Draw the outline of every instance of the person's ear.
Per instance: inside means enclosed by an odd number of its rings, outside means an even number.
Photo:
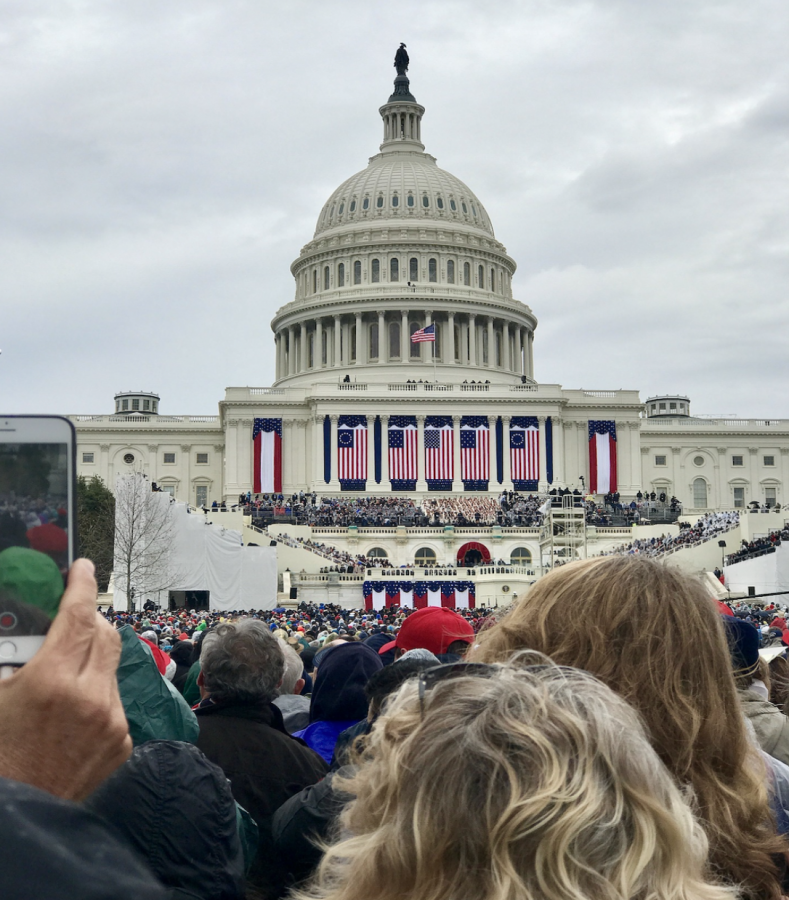
[[[202,670],[198,673],[197,682],[198,687],[204,687],[204,674]]]
[[[293,693],[300,696],[306,683],[304,678],[300,678],[296,682]]]

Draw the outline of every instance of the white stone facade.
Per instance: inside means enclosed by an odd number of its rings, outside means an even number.
[[[199,505],[236,498],[253,487],[252,425],[256,417],[283,419],[283,492],[307,490],[326,496],[341,493],[336,464],[337,418],[349,414],[379,418],[385,435],[388,416],[417,416],[419,473],[413,498],[428,497],[424,461],[423,427],[425,415],[450,415],[454,420],[455,493],[461,493],[459,419],[463,415],[488,416],[492,429],[500,416],[506,441],[511,416],[536,416],[541,423],[539,489],[589,485],[588,420],[615,420],[617,435],[618,491],[626,499],[641,489],[678,496],[686,511],[735,508],[753,501],[784,504],[789,476],[789,421],[713,420],[691,417],[688,397],[652,398],[644,405],[636,390],[601,391],[573,390],[534,382],[534,336],[538,321],[529,307],[511,296],[515,263],[496,239],[488,212],[465,184],[439,167],[422,145],[422,108],[409,93],[406,81],[381,108],[385,139],[367,167],[343,183],[323,206],[314,235],[292,265],[296,298],[279,309],[273,319],[276,380],[271,387],[227,389],[216,417],[160,416],[146,411],[73,417],[78,432],[78,471],[85,476],[98,475],[111,487],[117,475],[140,470],[182,500]],[[373,440],[369,440],[367,494],[391,494],[385,450],[382,455],[380,482],[374,477]],[[499,481],[492,439],[490,494],[512,489],[508,450]],[[332,466],[328,483],[324,476],[324,421],[331,423]],[[435,323],[437,343],[411,344],[411,333]],[[544,425],[550,417],[553,445],[552,473],[548,472]]]

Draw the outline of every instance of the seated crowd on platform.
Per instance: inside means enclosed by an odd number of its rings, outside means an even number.
[[[75,563],[65,597],[40,652],[0,690],[0,892],[5,900],[37,897],[127,900],[354,900],[416,898],[435,900],[593,900],[778,900],[789,892],[789,784],[787,718],[767,700],[769,673],[759,662],[760,635],[744,609],[724,616],[699,581],[647,558],[616,556],[567,564],[544,577],[500,620],[492,610],[388,609],[372,612],[309,604],[272,611],[95,613],[96,583],[88,563]]]
[[[772,531],[766,536],[749,541],[742,540],[740,549],[726,556],[726,564],[729,565],[769,553],[773,552],[785,540],[789,540],[789,526],[785,526],[781,529]]]
[[[699,518],[695,524],[680,523],[680,531],[677,535],[665,534],[658,537],[638,538],[625,545],[621,545],[605,553],[597,554],[601,556],[622,555],[639,555],[649,557],[656,557],[685,547],[698,545],[730,530],[739,524],[739,514],[735,512],[710,512]]]

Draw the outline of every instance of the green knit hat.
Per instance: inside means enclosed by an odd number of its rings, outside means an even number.
[[[64,581],[57,564],[47,555],[38,551],[21,547],[11,547],[0,552],[0,592],[5,593],[17,601],[41,609],[51,620],[56,615],[64,589]]]

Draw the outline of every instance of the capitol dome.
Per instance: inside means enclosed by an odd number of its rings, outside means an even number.
[[[329,197],[319,215],[314,235],[290,267],[296,283],[295,299],[278,310],[271,325],[276,337],[276,381],[304,385],[329,378],[405,381],[429,374],[433,380],[479,377],[483,367],[490,381],[516,382],[533,381],[532,345],[536,319],[528,306],[512,298],[512,278],[517,265],[495,236],[489,215],[476,195],[458,178],[439,167],[422,142],[422,120],[425,110],[411,93],[408,76],[398,73],[390,99],[379,109],[383,124],[383,142],[366,167],[342,183]],[[411,341],[414,333],[425,328],[435,332],[435,341],[424,344]]]

